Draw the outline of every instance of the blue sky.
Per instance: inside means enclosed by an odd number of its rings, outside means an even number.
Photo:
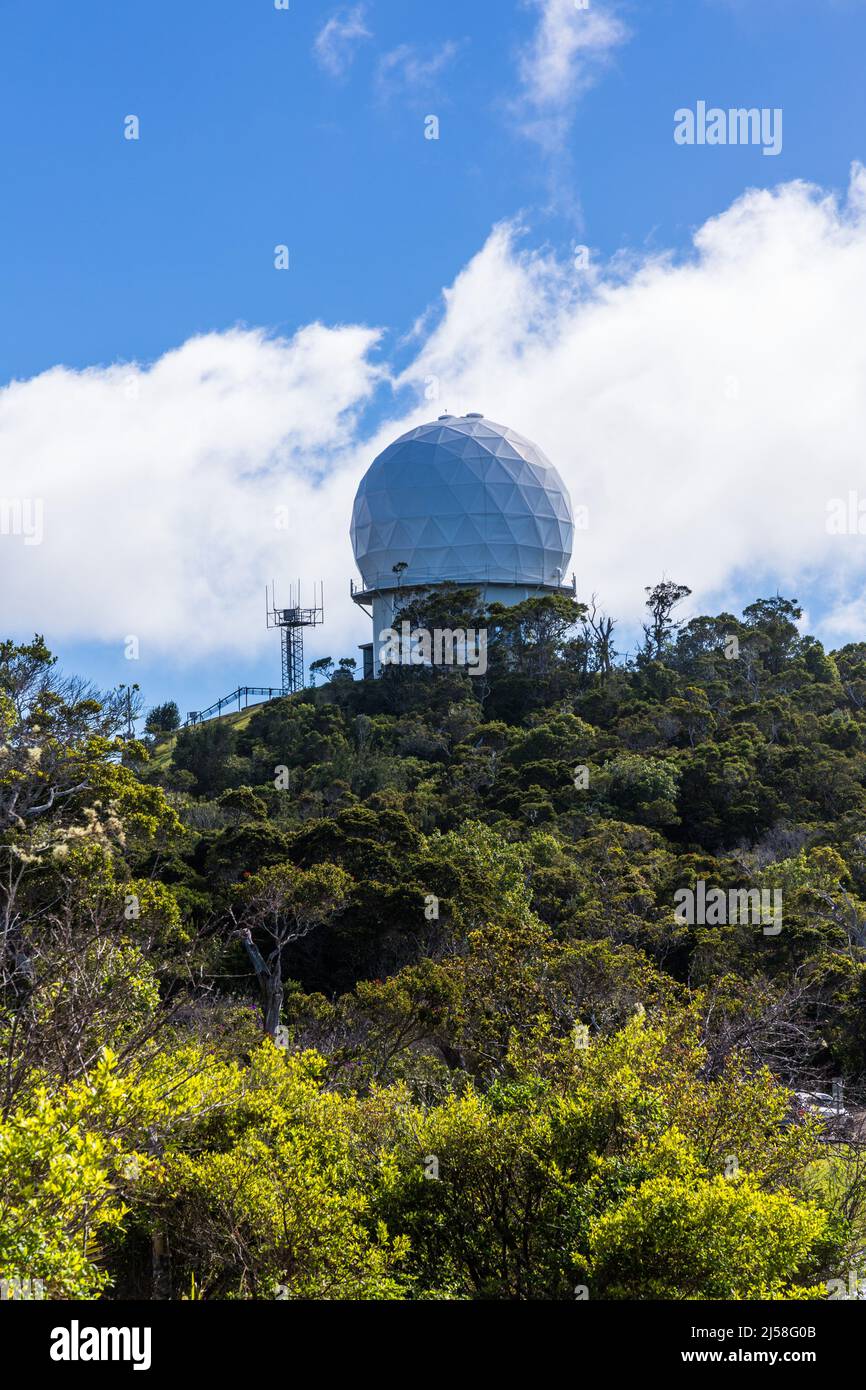
[[[566,143],[568,188],[550,187],[546,164],[516,132],[507,108],[516,91],[515,56],[538,20],[534,8],[505,0],[441,0],[435,5],[375,0],[363,7],[371,39],[358,41],[354,62],[337,81],[313,59],[315,36],[340,6],[300,0],[279,13],[268,0],[151,0],[145,5],[21,1],[1,4],[0,176],[13,201],[0,229],[3,263],[0,380],[32,375],[59,362],[79,367],[129,358],[151,358],[195,333],[243,322],[289,331],[309,321],[382,323],[399,336],[477,249],[494,223],[525,209],[538,236],[566,246],[575,234],[607,255],[623,247],[682,246],[695,225],[730,202],[745,186],[797,177],[837,186],[846,180],[853,133],[866,130],[866,7],[804,0],[663,0],[621,7],[634,38],[616,50],[609,73],[583,99]],[[671,111],[701,96],[721,104],[785,108],[785,150],[773,160],[752,149],[730,149],[716,162],[682,158],[670,138]],[[383,92],[376,73],[384,55],[408,44],[427,62],[451,43],[456,55],[417,92]],[[440,114],[444,133],[438,143],[418,140],[419,122],[429,107]],[[288,243],[296,274],[274,279],[271,246]],[[561,205],[576,194],[583,222],[545,211],[556,195]],[[119,138],[127,113],[140,115],[143,136],[137,144]]]
[[[381,331],[362,351],[371,379],[334,406],[348,423],[338,438],[315,441],[314,473],[329,469],[329,448],[350,474],[363,460],[364,446],[418,401],[413,371],[448,312],[441,298],[489,242],[494,227],[518,222],[512,257],[537,255],[565,265],[578,241],[611,270],[659,255],[689,259],[695,230],[730,209],[746,192],[801,180],[844,195],[852,162],[866,157],[866,6],[858,0],[666,0],[589,6],[613,37],[555,71],[530,70],[548,0],[442,0],[434,6],[384,0],[344,5],[297,0],[284,12],[267,0],[148,0],[147,5],[1,0],[0,10],[0,178],[6,194],[0,228],[0,384],[40,380],[59,364],[80,375],[127,362],[142,370],[198,335],[223,335],[241,327],[287,342],[310,324]],[[64,571],[42,569],[44,548],[0,554],[1,614],[18,635],[40,628],[69,665],[110,683],[131,678],[119,645],[125,624],[87,626],[103,586],[116,583],[109,566],[80,591],[81,620],[52,621],[52,599]],[[154,633],[135,671],[149,702],[173,694],[188,709],[208,702],[240,682],[276,681],[276,651],[259,639],[204,646],[193,665],[183,659],[186,640],[179,619],[168,633]],[[680,148],[672,141],[673,111],[702,99],[711,105],[783,108],[785,146],[775,159],[756,147]],[[340,655],[365,634],[342,592],[332,642],[325,633],[310,654]],[[292,445],[264,443],[262,457],[239,466],[271,473],[281,457],[302,455],[309,430]],[[741,555],[706,591],[747,595]],[[440,120],[440,140],[423,139],[424,118],[434,112]],[[291,270],[274,272],[276,244],[289,246]],[[147,469],[129,472],[129,490],[147,492]],[[124,117],[140,119],[140,139],[123,139]],[[818,596],[822,585],[810,560],[802,579]],[[515,427],[538,438],[529,406]],[[248,584],[272,578],[270,552]],[[67,512],[67,556],[75,554],[74,516]],[[333,570],[349,577],[352,559],[341,550]],[[27,605],[10,602],[15,583],[33,595]],[[285,583],[301,563],[287,546]],[[457,400],[450,408],[486,409],[485,401]],[[349,518],[332,517],[342,547]],[[86,450],[69,458],[69,468],[86,469]],[[121,581],[147,587],[140,572]],[[66,448],[59,420],[56,451]]]

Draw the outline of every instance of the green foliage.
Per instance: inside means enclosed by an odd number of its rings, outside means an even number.
[[[402,617],[426,627],[487,627],[489,672],[390,669],[380,682],[353,681],[351,659],[318,662],[319,687],[265,704],[240,727],[219,721],[179,732],[171,761],[128,738],[128,692],[103,695],[59,676],[43,641],[0,644],[0,1277],[43,1278],[52,1297],[153,1298],[152,1242],[171,1252],[171,1294],[199,1299],[569,1299],[584,1286],[595,1299],[811,1299],[855,1256],[866,1207],[857,1175],[820,1184],[822,1124],[795,1118],[790,1091],[822,1089],[841,1076],[856,1104],[866,1057],[866,643],[829,653],[799,630],[799,606],[777,595],[733,614],[674,617],[688,590],[668,580],[650,589],[645,645],[633,663],[614,665],[613,622],[562,593],[484,612],[477,589],[405,591]],[[746,921],[679,921],[674,895],[697,886],[781,896],[781,932]],[[149,727],[163,733],[171,712],[155,710]]]
[[[626,813],[647,825],[675,824],[678,820],[676,805],[678,790],[678,779],[674,765],[632,753],[622,753],[611,759],[603,768],[597,784],[602,798],[610,803],[616,813]]]
[[[268,809],[266,801],[261,797],[256,795],[250,787],[244,786],[224,791],[217,799],[217,805],[228,811],[235,813],[239,822],[245,819],[261,821],[267,819]]]
[[[636,1299],[825,1299],[827,1290],[818,1277],[820,1248],[827,1228],[827,1214],[785,1193],[763,1193],[749,1176],[732,1183],[721,1176],[710,1178],[690,1170],[687,1155],[683,1155],[684,1176],[656,1176],[640,1184],[616,1209],[606,1211],[591,1224],[587,1233],[586,1275],[602,1297]],[[810,1286],[793,1282],[802,1269],[813,1271],[817,1282]]]
[[[51,1094],[46,1086],[37,1085],[25,1103],[13,1110],[0,1123],[0,1278],[42,1279],[48,1298],[92,1298],[109,1283],[109,1273],[99,1265],[100,1239],[120,1225],[125,1209],[111,1178],[123,1152],[112,1132],[123,1092],[114,1072],[114,1059],[106,1053],[89,1078]]]
[[[168,701],[151,709],[148,713],[145,724],[146,733],[158,736],[172,733],[180,727],[180,715],[176,701]]]
[[[460,1298],[570,1298],[576,1285],[586,1284],[592,1298],[797,1298],[821,1295],[815,1286],[827,1248],[829,1218],[802,1194],[780,1185],[793,1179],[815,1142],[807,1134],[788,1139],[758,1107],[739,1109],[737,1143],[743,1166],[732,1179],[710,1171],[705,1121],[723,1122],[730,1090],[750,1083],[732,1069],[724,1084],[712,1088],[700,1079],[701,1051],[688,1037],[632,1023],[612,1038],[561,1060],[552,1079],[518,1071],[507,1084],[497,1083],[482,1096],[472,1089],[402,1123],[388,1167],[380,1208],[391,1229],[410,1235],[409,1269],[424,1285],[438,1282]],[[760,1085],[773,1104],[774,1090],[765,1076]],[[772,1191],[760,1165],[773,1167]]]
[[[176,1262],[192,1275],[203,1298],[364,1299],[400,1298],[402,1290],[400,1270],[408,1249],[406,1238],[391,1239],[381,1222],[370,1219],[371,1175],[365,1172],[348,1104],[320,1087],[321,1064],[313,1054],[285,1058],[267,1043],[254,1056],[240,1096],[229,1073],[217,1135],[201,1135],[194,1124],[151,1175],[146,1196],[151,1224],[170,1228]]]

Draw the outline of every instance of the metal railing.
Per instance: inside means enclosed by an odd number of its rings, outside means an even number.
[[[446,582],[480,587],[499,585],[531,588],[543,588],[576,593],[576,578],[573,574],[571,583],[563,583],[561,573],[543,577],[527,575],[525,571],[516,570],[509,572],[499,567],[478,568],[470,571],[454,572],[444,575],[439,570],[421,570],[413,567],[402,572],[399,576],[392,571],[378,572],[372,578],[372,582],[364,581],[363,588],[350,579],[350,593],[352,597],[379,592],[440,585]]]
[[[249,696],[263,696],[269,699],[279,698],[286,693],[281,688],[265,687],[239,687],[235,691],[219,700],[207,709],[203,711],[192,711],[188,713],[185,727],[194,726],[205,722],[211,718],[216,717],[221,718],[224,709],[237,703],[237,712],[249,706]]]

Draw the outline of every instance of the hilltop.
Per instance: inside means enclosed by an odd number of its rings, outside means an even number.
[[[113,737],[124,712],[55,683],[43,647],[3,648],[2,846],[23,871],[4,900],[16,923],[5,958],[4,1035],[12,1099],[37,1119],[36,1078],[52,1078],[53,1102],[90,1136],[96,1158],[61,1216],[28,1212],[41,1276],[70,1292],[149,1296],[151,1236],[171,1245],[173,1288],[200,1287],[205,1297],[267,1297],[277,1284],[295,1297],[570,1299],[578,1286],[597,1298],[813,1298],[846,1269],[864,1240],[858,1115],[866,1045],[866,643],[829,652],[801,630],[794,600],[759,599],[742,613],[675,619],[685,588],[667,582],[649,592],[645,644],[629,662],[616,657],[611,621],[561,595],[483,612],[473,590],[452,588],[406,606],[411,623],[485,628],[489,670],[394,667],[372,682],[339,673],[322,686],[177,733],[154,750]],[[105,1191],[98,1260],[81,1247],[77,1211]],[[40,1143],[62,1163],[69,1132],[50,1111]],[[792,1094],[833,1089],[838,1099],[823,1109]],[[13,1212],[29,1200],[3,1159]]]

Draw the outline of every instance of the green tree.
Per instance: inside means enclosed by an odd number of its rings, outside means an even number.
[[[145,729],[147,733],[158,736],[174,732],[180,727],[180,715],[176,701],[169,701],[150,709],[145,724]]]
[[[283,959],[288,945],[306,937],[316,928],[332,920],[345,904],[352,881],[342,869],[331,865],[318,867],[305,871],[288,863],[260,871],[234,890],[237,907],[236,919],[259,985],[262,998],[264,1031],[273,1037],[279,1025],[284,991]],[[254,932],[264,939],[266,955],[262,955],[254,939]]]

